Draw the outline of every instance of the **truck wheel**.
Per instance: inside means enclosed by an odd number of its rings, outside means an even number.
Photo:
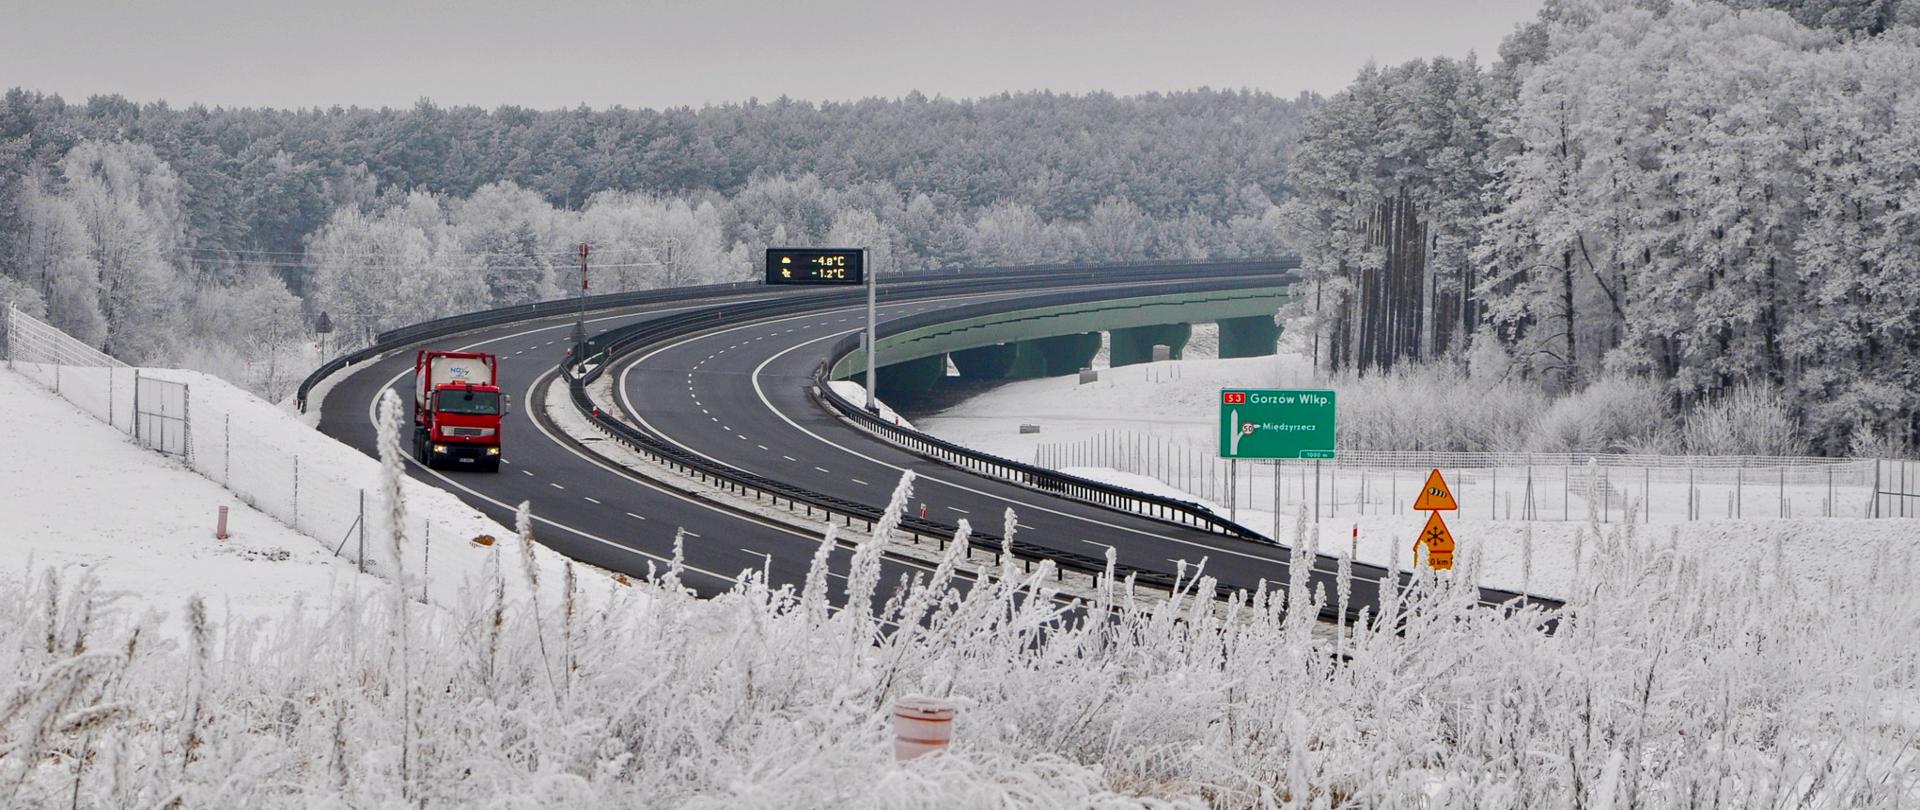
[[[414,456],[424,466],[432,469],[432,461],[429,455],[427,438],[424,431],[415,430],[414,439]]]

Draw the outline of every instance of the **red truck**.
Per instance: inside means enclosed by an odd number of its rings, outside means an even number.
[[[498,388],[497,359],[494,354],[423,350],[416,355],[415,382],[415,456],[429,468],[442,465],[496,472],[500,466],[502,421],[509,404]]]

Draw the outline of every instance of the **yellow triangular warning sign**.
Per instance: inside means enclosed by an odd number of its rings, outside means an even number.
[[[1415,501],[1413,509],[1424,511],[1457,511],[1458,506],[1449,488],[1438,469],[1433,469]]]
[[[1419,538],[1419,542],[1427,546],[1430,553],[1450,553],[1455,549],[1455,544],[1448,528],[1438,513],[1431,514]]]
[[[1428,564],[1436,570],[1451,570],[1455,543],[1447,527],[1437,511],[1432,512],[1416,543],[1416,559],[1418,555],[1418,545],[1426,546]]]

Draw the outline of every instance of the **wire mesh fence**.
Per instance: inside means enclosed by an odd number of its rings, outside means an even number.
[[[1411,451],[1342,451],[1335,460],[1231,460],[1219,458],[1217,449],[1188,439],[1142,431],[1111,430],[1079,441],[1042,444],[1035,448],[1034,463],[1053,468],[1102,467],[1151,478],[1235,513],[1244,510],[1280,512],[1304,511],[1313,519],[1407,512],[1418,489],[1432,469],[1441,470],[1461,506],[1460,516],[1468,519],[1629,522],[1810,517],[1920,516],[1920,469],[1905,460],[1752,456],[1685,456],[1559,453],[1454,453]]]
[[[336,454],[358,455],[350,448],[328,443],[323,447],[287,431],[284,418],[233,387],[217,384],[190,385],[186,373],[163,369],[134,369],[41,321],[10,307],[4,314],[8,365],[96,418],[124,432],[140,446],[174,457],[196,472],[225,486],[245,503],[302,533],[321,539],[338,556],[357,562],[361,569],[381,573],[395,562],[391,551],[374,539],[384,535],[385,521],[367,495],[377,491],[377,474],[365,463],[346,463]],[[428,574],[434,527],[423,516],[409,515],[405,567],[411,575]],[[455,533],[442,528],[443,540]]]

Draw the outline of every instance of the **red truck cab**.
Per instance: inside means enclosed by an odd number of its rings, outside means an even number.
[[[415,456],[429,468],[444,466],[497,472],[501,458],[501,428],[510,404],[497,385],[497,358],[493,354],[423,350],[416,355],[415,410]]]

